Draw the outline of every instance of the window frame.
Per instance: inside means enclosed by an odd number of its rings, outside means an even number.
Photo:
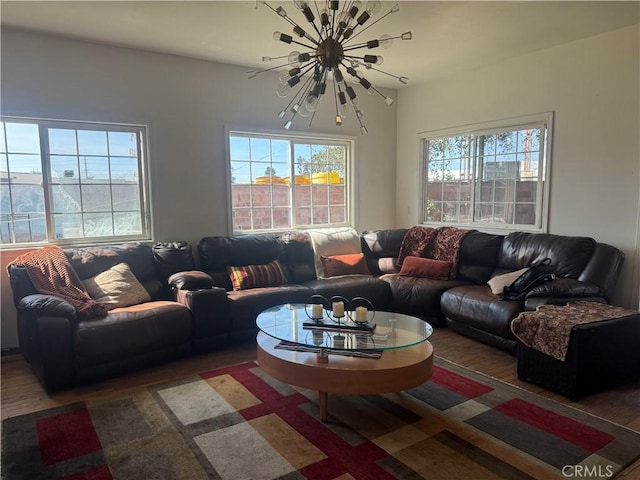
[[[548,233],[550,187],[552,156],[553,112],[545,112],[535,114],[473,124],[418,133],[420,164],[419,197],[419,223],[425,225],[448,226],[463,228],[472,228],[500,233],[519,231],[542,233]],[[543,157],[543,163],[539,169],[536,193],[536,203],[535,207],[537,223],[533,225],[521,224],[504,224],[488,222],[475,221],[478,189],[477,184],[479,159],[477,141],[479,137],[507,131],[512,131],[543,127],[546,134],[545,145],[539,150]],[[473,135],[471,150],[472,185],[470,202],[473,221],[469,222],[458,222],[428,221],[426,209],[428,188],[428,141],[462,135]]]
[[[42,182],[40,186],[42,190],[44,202],[44,211],[46,226],[46,239],[41,241],[6,243],[0,243],[0,250],[8,250],[30,248],[46,245],[58,245],[64,247],[123,243],[135,241],[148,242],[152,240],[152,225],[149,165],[148,154],[149,131],[147,125],[91,121],[86,121],[33,117],[25,117],[7,114],[0,116],[0,122],[11,123],[36,124],[38,128]],[[103,131],[132,133],[136,135],[138,173],[139,172],[138,186],[139,190],[141,233],[130,235],[119,235],[65,238],[56,238],[53,218],[54,214],[52,209],[53,199],[52,180],[50,167],[51,161],[48,129],[70,129],[78,131]],[[117,185],[109,181],[109,186]],[[93,212],[80,211],[80,214]],[[4,135],[4,130],[0,134]]]
[[[226,178],[228,206],[228,231],[234,235],[268,233],[276,233],[291,230],[299,230],[338,227],[343,226],[353,226],[355,222],[355,196],[354,161],[356,150],[356,138],[347,136],[289,132],[285,133],[268,130],[260,130],[241,128],[235,128],[227,126],[225,130],[226,144]],[[290,225],[286,227],[252,230],[235,230],[233,223],[233,202],[232,195],[231,136],[241,136],[251,138],[286,141],[290,142],[290,177],[295,178],[295,157],[293,153],[295,144],[319,144],[331,146],[344,146],[346,151],[344,184],[345,188],[345,222],[305,225],[295,225],[293,188],[289,193],[290,203]]]

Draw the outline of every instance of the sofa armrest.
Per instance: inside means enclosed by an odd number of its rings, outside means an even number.
[[[190,290],[209,289],[215,287],[215,283],[211,276],[204,272],[195,270],[185,271],[175,273],[168,278],[168,284],[173,288],[180,290]]]
[[[45,316],[64,317],[73,322],[76,318],[77,312],[73,306],[68,301],[56,296],[40,294],[33,294],[24,297],[18,302],[17,309],[24,311],[29,311],[38,316]]]
[[[66,301],[54,296],[34,294],[25,297],[18,303],[18,328],[20,347],[24,357],[29,363],[37,377],[48,392],[52,392],[70,387],[75,381],[73,342],[73,332],[76,321],[76,310]]]
[[[200,343],[205,344],[207,342],[199,342],[200,340],[227,335],[231,327],[231,316],[229,303],[226,290],[220,287],[213,287],[196,290],[174,289],[174,300],[179,303],[185,306],[191,311],[194,323],[194,346]]]

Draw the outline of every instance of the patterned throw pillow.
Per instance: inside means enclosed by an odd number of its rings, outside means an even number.
[[[365,258],[363,253],[355,253],[353,254],[349,254],[329,256],[321,256],[321,260],[324,268],[325,277],[354,274],[371,275],[371,274],[366,264]]]
[[[253,288],[264,287],[278,286],[286,283],[286,275],[280,262],[277,259],[267,264],[261,265],[233,266],[227,266],[227,271],[230,277],[234,291]]]
[[[400,275],[422,278],[427,278],[437,280],[448,280],[452,266],[452,262],[448,261],[438,260],[413,256],[407,256],[404,260],[400,271]]]
[[[129,265],[125,263],[120,263],[101,273],[93,277],[83,281],[84,286],[89,296],[97,302],[105,304],[108,310],[136,305],[142,303],[149,302],[151,299],[148,292],[131,271]]]

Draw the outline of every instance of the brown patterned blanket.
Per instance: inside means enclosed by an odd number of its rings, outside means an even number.
[[[456,277],[461,243],[465,236],[473,230],[465,230],[454,227],[440,227],[436,228],[420,226],[414,226],[409,229],[405,235],[400,247],[398,259],[398,264],[402,265],[405,257],[410,256],[414,256],[428,258],[445,261],[450,261],[452,265],[449,278],[452,279]]]
[[[106,306],[96,302],[89,296],[76,272],[61,248],[57,246],[47,246],[40,249],[31,251],[17,257],[9,265],[20,265],[25,267],[32,283],[37,291],[42,294],[57,296],[69,302],[76,310],[80,318],[99,316],[104,316],[108,313]]]
[[[597,302],[579,301],[562,306],[554,305],[541,305],[534,311],[522,312],[517,318],[512,321],[511,329],[515,336],[527,346],[562,361],[566,359],[572,328],[577,325],[613,319],[637,314],[640,312]]]

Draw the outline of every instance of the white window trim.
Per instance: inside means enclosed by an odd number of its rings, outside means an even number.
[[[267,138],[275,138],[299,142],[310,142],[331,144],[339,143],[347,145],[347,159],[345,167],[347,172],[345,187],[347,191],[345,197],[348,203],[346,210],[346,221],[339,223],[303,227],[308,229],[327,228],[345,226],[355,227],[357,211],[355,207],[355,200],[357,196],[355,176],[355,158],[357,147],[357,138],[352,136],[336,135],[325,135],[303,132],[290,132],[284,135],[281,130],[257,129],[249,129],[245,127],[237,127],[225,125],[225,167],[227,195],[227,231],[234,235],[257,233],[257,231],[239,230],[233,230],[232,185],[231,181],[232,175],[230,153],[230,136],[235,135],[261,136]],[[279,233],[294,230],[300,230],[304,228],[293,225],[289,228],[283,228],[259,230],[259,233]]]
[[[0,250],[4,251],[29,249],[47,245],[58,245],[62,247],[104,245],[131,242],[152,242],[153,232],[150,177],[149,168],[149,129],[148,125],[96,121],[59,119],[44,117],[1,114],[0,119],[6,123],[33,123],[38,124],[39,128],[67,128],[91,130],[99,130],[107,128],[113,131],[129,131],[133,129],[140,129],[139,155],[140,159],[140,196],[142,216],[141,220],[143,233],[139,235],[121,235],[93,237],[85,237],[70,239],[57,239],[52,231],[51,212],[50,208],[51,202],[49,185],[50,179],[48,151],[48,147],[42,136],[40,136],[41,146],[40,144],[43,180],[42,187],[44,196],[47,236],[47,240],[39,242],[0,243]]]
[[[420,177],[418,193],[420,202],[419,211],[420,223],[426,225],[449,226],[463,228],[471,228],[487,232],[502,234],[515,231],[522,231],[536,233],[548,233],[551,168],[551,160],[553,125],[553,111],[534,114],[448,128],[417,133],[417,137],[419,145]],[[427,165],[425,147],[428,140],[437,139],[442,137],[469,134],[479,136],[509,130],[514,130],[536,124],[546,123],[547,136],[545,147],[546,161],[544,165],[544,171],[541,177],[544,182],[538,182],[538,198],[542,198],[542,204],[540,210],[540,225],[534,225],[503,225],[492,223],[472,222],[468,223],[454,222],[424,222],[425,214],[425,207],[424,196],[426,192],[427,174]],[[472,193],[475,193],[475,185]]]

